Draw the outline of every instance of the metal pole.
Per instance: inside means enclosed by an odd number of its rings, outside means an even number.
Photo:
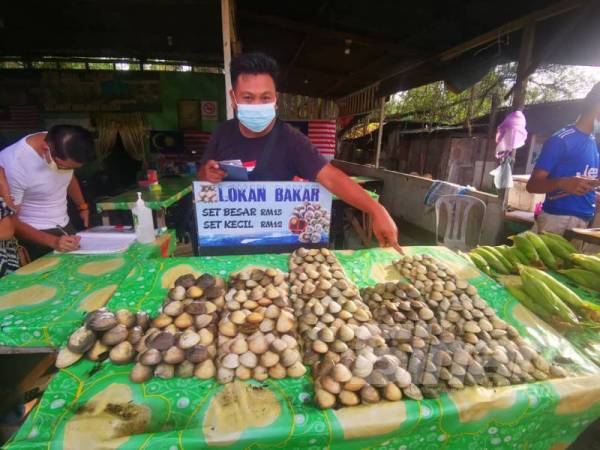
[[[381,150],[383,130],[383,124],[385,109],[385,97],[380,97],[380,109],[379,122],[378,137],[376,150],[375,161],[375,168],[379,168],[379,163]]]
[[[227,120],[233,118],[233,110],[229,93],[232,87],[230,70],[231,54],[231,23],[230,0],[221,0],[222,30],[224,65],[225,84],[226,116]]]

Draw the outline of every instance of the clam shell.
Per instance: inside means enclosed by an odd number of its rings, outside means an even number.
[[[118,344],[126,340],[129,332],[127,328],[123,324],[118,324],[111,329],[107,331],[102,335],[101,339],[102,343],[108,346],[113,346]]]
[[[133,358],[135,353],[132,344],[127,341],[123,341],[111,349],[109,354],[109,358],[113,363],[118,364],[125,364],[130,362]]]
[[[58,352],[55,365],[59,369],[68,367],[77,362],[84,355],[81,353],[75,353],[65,347]]]
[[[75,353],[84,353],[92,347],[96,341],[96,337],[95,333],[91,330],[83,326],[78,329],[72,333],[68,340],[67,345],[69,350]]]
[[[85,326],[90,329],[94,331],[105,331],[111,329],[117,325],[117,319],[113,313],[103,309],[102,309],[89,313],[85,321]]]

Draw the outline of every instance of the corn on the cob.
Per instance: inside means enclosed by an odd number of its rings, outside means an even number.
[[[545,265],[549,268],[555,270],[558,268],[556,259],[550,250],[541,238],[536,234],[530,231],[525,231],[523,234],[525,238],[529,240],[533,245],[536,251]]]
[[[481,256],[485,260],[492,269],[501,274],[508,275],[511,271],[505,267],[503,263],[497,259],[495,255],[482,247],[478,247],[470,252]]]
[[[571,259],[574,263],[580,266],[597,274],[600,274],[600,258],[594,256],[579,254],[572,254]]]
[[[508,284],[504,287],[524,306],[539,317],[545,320],[550,321],[552,320],[552,314],[542,306],[535,302],[527,293],[524,289],[522,285]]]
[[[485,259],[481,256],[475,253],[470,253],[467,255],[475,266],[481,271],[491,276],[492,275],[492,271],[489,265]]]
[[[547,237],[554,240],[556,242],[564,248],[571,253],[577,253],[578,251],[576,247],[562,236],[557,234],[545,231],[542,234]]]
[[[505,245],[494,247],[498,250],[497,251],[501,253],[504,258],[509,261],[513,270],[516,269],[517,265],[522,263],[518,257],[515,253],[511,252],[511,248]]]
[[[542,281],[526,271],[521,271],[521,277],[525,291],[534,301],[548,310],[553,312],[553,315],[557,315],[557,320],[561,321],[568,325],[576,325],[580,322],[577,317],[571,309]]]
[[[508,252],[514,255],[519,261],[522,264],[528,265],[529,263],[528,259],[525,256],[517,247],[513,246],[514,247],[509,247]]]
[[[583,300],[574,292],[562,283],[543,271],[531,267],[519,266],[521,274],[528,274],[538,279],[563,301],[569,305],[577,309],[583,307]]]
[[[596,273],[583,269],[577,268],[568,269],[558,270],[558,273],[562,274],[576,283],[582,286],[593,290],[600,291],[600,277]]]
[[[514,241],[514,244],[520,252],[521,251],[528,261],[528,264],[532,264],[536,266],[541,266],[542,262],[534,246],[530,241],[520,234],[512,236],[508,238]]]
[[[556,240],[547,235],[544,234],[539,236],[555,256],[560,258],[568,262],[572,253],[568,250]]]
[[[489,246],[482,246],[482,248],[492,253],[510,272],[512,272],[516,270],[516,268],[502,253],[497,247]]]

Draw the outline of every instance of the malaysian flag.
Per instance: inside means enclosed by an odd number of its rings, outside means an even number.
[[[308,121],[290,121],[287,123],[296,128],[304,134],[307,135],[311,142],[326,159],[330,160],[334,158],[336,147],[336,120],[312,120]]]
[[[204,152],[205,148],[212,134],[208,132],[194,131],[184,131],[184,148],[186,153],[195,155],[200,157]]]
[[[40,118],[38,106],[32,105],[26,105],[24,106],[0,106],[0,130],[30,130],[37,129],[40,125]]]

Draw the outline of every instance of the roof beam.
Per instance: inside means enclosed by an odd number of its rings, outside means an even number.
[[[259,23],[267,24],[290,30],[307,34],[309,33],[325,37],[342,40],[351,39],[353,45],[355,44],[372,47],[374,46],[396,55],[410,56],[416,54],[415,50],[410,49],[386,40],[380,39],[376,39],[350,32],[323,27],[315,25],[308,25],[304,23],[270,15],[258,14],[238,9],[238,16],[243,19]]]
[[[285,82],[287,79],[291,70],[292,70],[305,47],[311,36],[315,31],[314,27],[311,27],[306,33],[291,59],[287,65],[281,77],[281,81]],[[329,5],[330,1],[327,0],[319,7],[314,19],[319,19],[323,14]]]
[[[585,0],[564,0],[548,7],[531,13],[513,21],[507,23],[497,28],[468,41],[443,52],[439,56],[440,61],[446,61],[454,58],[465,52],[495,40],[502,36],[515,32],[531,23],[542,21],[555,16],[560,15],[578,8],[588,2]]]

